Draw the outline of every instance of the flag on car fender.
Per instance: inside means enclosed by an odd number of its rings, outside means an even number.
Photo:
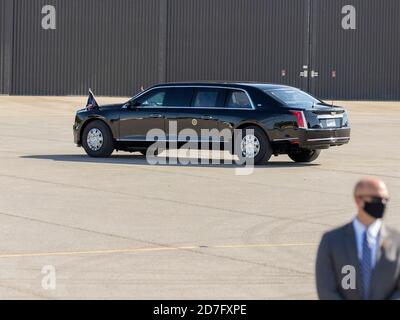
[[[91,89],[89,89],[89,95],[86,107],[89,110],[91,110],[98,107],[98,104]]]

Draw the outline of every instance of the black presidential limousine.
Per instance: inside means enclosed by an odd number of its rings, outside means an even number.
[[[116,150],[144,153],[155,141],[148,138],[149,131],[153,129],[164,130],[167,143],[184,144],[188,138],[186,133],[183,138],[178,132],[189,129],[195,135],[189,139],[201,142],[203,130],[207,129],[226,133],[228,129],[232,134],[232,141],[237,128],[243,132],[242,140],[233,151],[242,157],[251,158],[256,165],[266,163],[272,155],[286,154],[295,162],[310,162],[316,159],[323,149],[348,143],[350,139],[350,129],[347,112],[341,107],[330,105],[296,88],[281,85],[258,83],[175,83],[155,85],[136,95],[124,104],[98,106],[94,98],[90,99],[87,107],[77,112],[73,128],[75,143],[83,148],[90,157],[108,157]],[[176,126],[170,126],[173,121]]]

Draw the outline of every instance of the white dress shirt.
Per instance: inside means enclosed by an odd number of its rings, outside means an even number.
[[[380,243],[380,232],[382,225],[382,220],[378,218],[375,222],[368,227],[367,236],[368,243],[371,249],[371,259],[372,257],[371,265],[373,269],[376,263],[377,257],[377,251],[379,247]],[[358,257],[360,261],[362,260],[363,248],[363,237],[364,233],[367,229],[367,227],[360,222],[356,217],[353,221],[353,226],[355,231],[356,241],[357,247]]]

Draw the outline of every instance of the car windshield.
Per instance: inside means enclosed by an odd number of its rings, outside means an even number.
[[[281,89],[265,90],[266,93],[272,96],[285,104],[289,106],[296,106],[294,105],[303,106],[312,106],[315,104],[319,104],[323,101],[321,101],[306,93],[298,89],[292,88],[279,88]]]

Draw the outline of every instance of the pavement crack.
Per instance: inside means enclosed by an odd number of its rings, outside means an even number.
[[[78,231],[95,234],[103,236],[138,242],[143,244],[164,247],[168,248],[169,246],[161,243],[139,239],[131,237],[114,234],[90,229],[81,227],[75,226],[54,222],[44,220],[15,214],[7,213],[0,211],[0,215],[6,216],[18,219],[21,219],[37,223],[45,224],[73,230]]]
[[[27,180],[36,182],[49,184],[61,186],[70,188],[74,188],[94,191],[95,192],[102,192],[112,194],[127,196],[131,198],[135,198],[140,200],[147,199],[145,200],[160,201],[176,204],[194,207],[200,207],[205,209],[214,210],[248,216],[267,218],[276,220],[292,222],[303,223],[309,223],[315,225],[327,227],[331,227],[331,225],[325,223],[309,221],[303,219],[299,219],[288,217],[277,217],[276,215],[264,214],[233,209],[231,208],[223,208],[215,206],[195,203],[179,200],[175,200],[158,197],[153,197],[146,195],[141,195],[133,194],[125,192],[108,190],[101,189],[97,187],[81,186],[70,184],[62,183],[39,179],[22,177],[11,175],[0,174],[0,176],[17,179]]]

